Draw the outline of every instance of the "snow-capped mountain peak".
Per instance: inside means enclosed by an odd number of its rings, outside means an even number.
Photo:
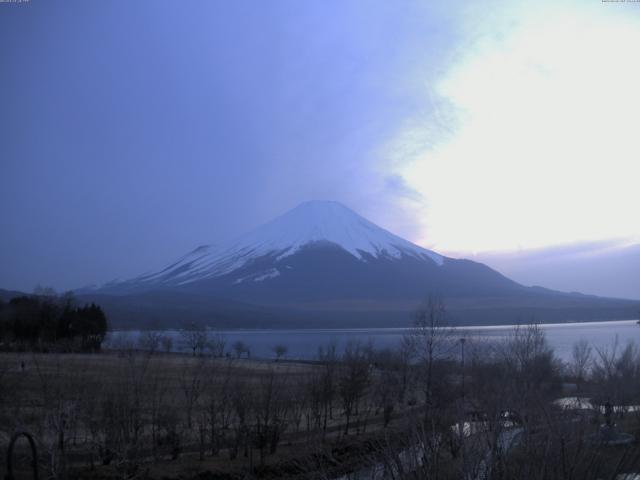
[[[367,261],[371,258],[381,258],[398,259],[405,256],[433,262],[437,265],[442,265],[444,259],[441,255],[418,246],[372,223],[340,203],[332,201],[307,201],[284,214],[241,236],[225,245],[217,246],[205,245],[197,248],[160,271],[143,275],[125,283],[129,285],[151,284],[168,285],[182,285],[202,280],[223,276],[248,265],[253,261],[265,257],[271,257],[276,262],[295,254],[305,247],[326,243],[339,247],[360,261]],[[271,264],[265,271],[237,279],[236,284],[249,280],[263,281],[280,276],[280,271]]]
[[[257,249],[263,252],[276,251],[283,251],[281,258],[293,254],[305,245],[317,242],[329,242],[337,245],[361,260],[366,253],[374,257],[385,255],[398,258],[402,255],[421,256],[426,255],[438,264],[442,263],[442,256],[411,243],[379,227],[340,203],[333,201],[307,201],[240,238],[234,247],[242,249]]]

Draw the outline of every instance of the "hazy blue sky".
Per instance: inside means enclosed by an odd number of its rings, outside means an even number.
[[[200,244],[225,240],[308,199],[337,199],[377,223],[420,244],[444,251],[473,252],[640,235],[637,207],[640,201],[636,170],[640,72],[635,60],[640,39],[640,4],[588,2],[484,2],[296,1],[90,1],[32,0],[24,4],[0,3],[0,287],[30,289],[37,283],[70,288],[156,268]]]

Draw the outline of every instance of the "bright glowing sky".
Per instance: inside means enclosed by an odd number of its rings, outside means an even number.
[[[413,118],[384,151],[395,160],[394,169],[410,187],[422,195],[423,201],[414,203],[423,226],[418,241],[445,250],[461,252],[539,247],[580,241],[640,236],[640,133],[639,129],[640,101],[640,4],[585,2],[531,2],[509,7],[496,3],[490,14],[480,9],[469,11],[465,42],[456,57],[434,83],[424,84],[424,95],[431,97],[440,114]]]
[[[640,110],[640,3],[548,0],[529,1],[301,0],[139,1],[34,0],[0,5],[0,287],[30,290],[38,283],[67,289],[154,270],[199,245],[235,236],[310,199],[338,200],[374,222],[410,240],[443,253],[470,253],[617,239],[630,243],[640,235],[637,114]]]

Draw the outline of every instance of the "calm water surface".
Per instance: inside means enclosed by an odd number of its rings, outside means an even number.
[[[334,341],[340,351],[350,340],[371,341],[376,348],[396,347],[411,329],[405,328],[367,328],[365,329],[300,329],[278,330],[227,330],[219,332],[224,336],[228,351],[234,342],[241,341],[248,345],[251,351],[251,356],[257,358],[274,358],[273,347],[279,343],[288,347],[286,358],[311,359],[316,357],[320,346],[325,346]],[[622,345],[632,340],[640,345],[640,327],[634,319],[625,321],[591,322],[541,325],[549,343],[560,358],[566,360],[570,358],[573,344],[580,339],[584,339],[597,349],[611,348],[616,340]],[[515,327],[513,324],[504,326],[464,327],[456,327],[456,335],[473,340],[499,341],[511,335]],[[141,331],[116,331],[109,334],[106,346],[117,347],[125,342],[136,343]],[[173,348],[177,351],[184,350],[180,332],[176,330],[168,330],[161,333],[173,336]]]
[[[313,359],[317,354],[319,347],[334,342],[340,351],[350,340],[371,341],[376,348],[394,347],[399,345],[403,337],[411,330],[406,328],[368,328],[366,329],[300,329],[278,330],[228,330],[221,332],[225,339],[228,350],[235,341],[241,341],[248,345],[253,357],[273,358],[273,346],[280,344],[287,346],[288,350],[286,358]],[[624,321],[592,322],[561,324],[547,324],[541,326],[549,342],[559,357],[566,360],[570,358],[573,344],[580,339],[585,339],[595,348],[610,348],[616,340],[622,345],[631,340],[640,344],[640,327],[634,319]],[[460,327],[456,328],[456,334],[474,340],[499,341],[511,335],[515,326],[508,326]],[[124,342],[136,343],[141,331],[117,331],[111,333],[107,340],[107,345],[116,347]],[[174,350],[183,350],[180,332],[176,330],[169,330],[162,333],[173,337]]]

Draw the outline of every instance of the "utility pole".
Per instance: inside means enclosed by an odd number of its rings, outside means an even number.
[[[461,348],[461,394],[459,418],[459,424],[460,442],[462,466],[463,474],[462,479],[467,480],[467,464],[465,450],[465,365],[464,348],[466,340],[463,336],[459,340]],[[471,433],[471,425],[470,427],[470,435]]]
[[[462,380],[461,384],[462,390],[462,399],[464,403],[465,395],[465,363],[464,348],[466,340],[463,336],[459,341],[460,341],[461,347],[461,358],[462,376]]]

